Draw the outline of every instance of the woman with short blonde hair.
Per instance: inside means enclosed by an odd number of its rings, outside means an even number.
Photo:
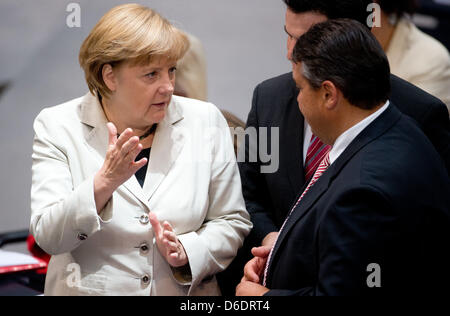
[[[80,50],[79,59],[80,64],[85,73],[86,80],[91,93],[97,91],[106,97],[110,91],[103,81],[102,74],[102,66],[106,64],[115,64],[125,61],[135,65],[143,65],[148,64],[154,60],[162,57],[176,62],[184,56],[189,47],[189,42],[184,33],[173,26],[165,19],[149,8],[134,4],[129,4],[116,7],[103,16],[83,43]]]
[[[83,97],[43,110],[35,120],[34,129],[31,204],[31,231],[40,247],[52,256],[48,270],[45,289],[45,295],[220,295],[214,275],[227,268],[252,226],[242,198],[240,179],[229,134],[217,132],[228,129],[225,120],[213,104],[173,95],[177,62],[189,48],[186,36],[153,10],[136,4],[128,4],[113,8],[97,24],[83,43],[79,57],[90,92]],[[200,151],[205,159],[192,159]]]

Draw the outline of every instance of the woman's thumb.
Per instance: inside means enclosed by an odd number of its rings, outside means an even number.
[[[107,125],[109,137],[109,142],[108,140],[109,145],[115,145],[115,144],[117,141],[117,129],[113,123],[112,122],[108,122]]]

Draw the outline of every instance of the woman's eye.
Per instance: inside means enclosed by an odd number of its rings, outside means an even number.
[[[170,80],[173,80],[175,77],[176,71],[176,67],[173,67],[169,69],[169,76]]]

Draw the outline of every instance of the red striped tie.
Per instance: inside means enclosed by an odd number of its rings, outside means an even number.
[[[305,182],[308,182],[312,176],[319,165],[319,164],[324,158],[326,154],[330,151],[331,147],[323,143],[318,137],[313,134],[310,143],[305,161],[305,168],[304,166],[305,174]]]
[[[292,213],[302,199],[309,190],[313,185],[327,169],[329,167],[330,163],[329,154],[329,150],[332,148],[329,146],[330,147],[324,157],[319,166],[315,172],[314,175],[306,188],[292,209],[287,217],[280,230],[278,236],[279,237],[281,233]],[[272,248],[267,260],[264,273],[263,285],[266,286],[267,276],[269,265],[272,255],[274,249],[277,242],[278,241],[276,241]]]

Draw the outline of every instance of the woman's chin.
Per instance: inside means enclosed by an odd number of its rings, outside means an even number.
[[[154,123],[159,123],[164,119],[166,115],[166,111],[165,110],[161,110],[156,113],[154,113],[151,117],[150,121]]]

